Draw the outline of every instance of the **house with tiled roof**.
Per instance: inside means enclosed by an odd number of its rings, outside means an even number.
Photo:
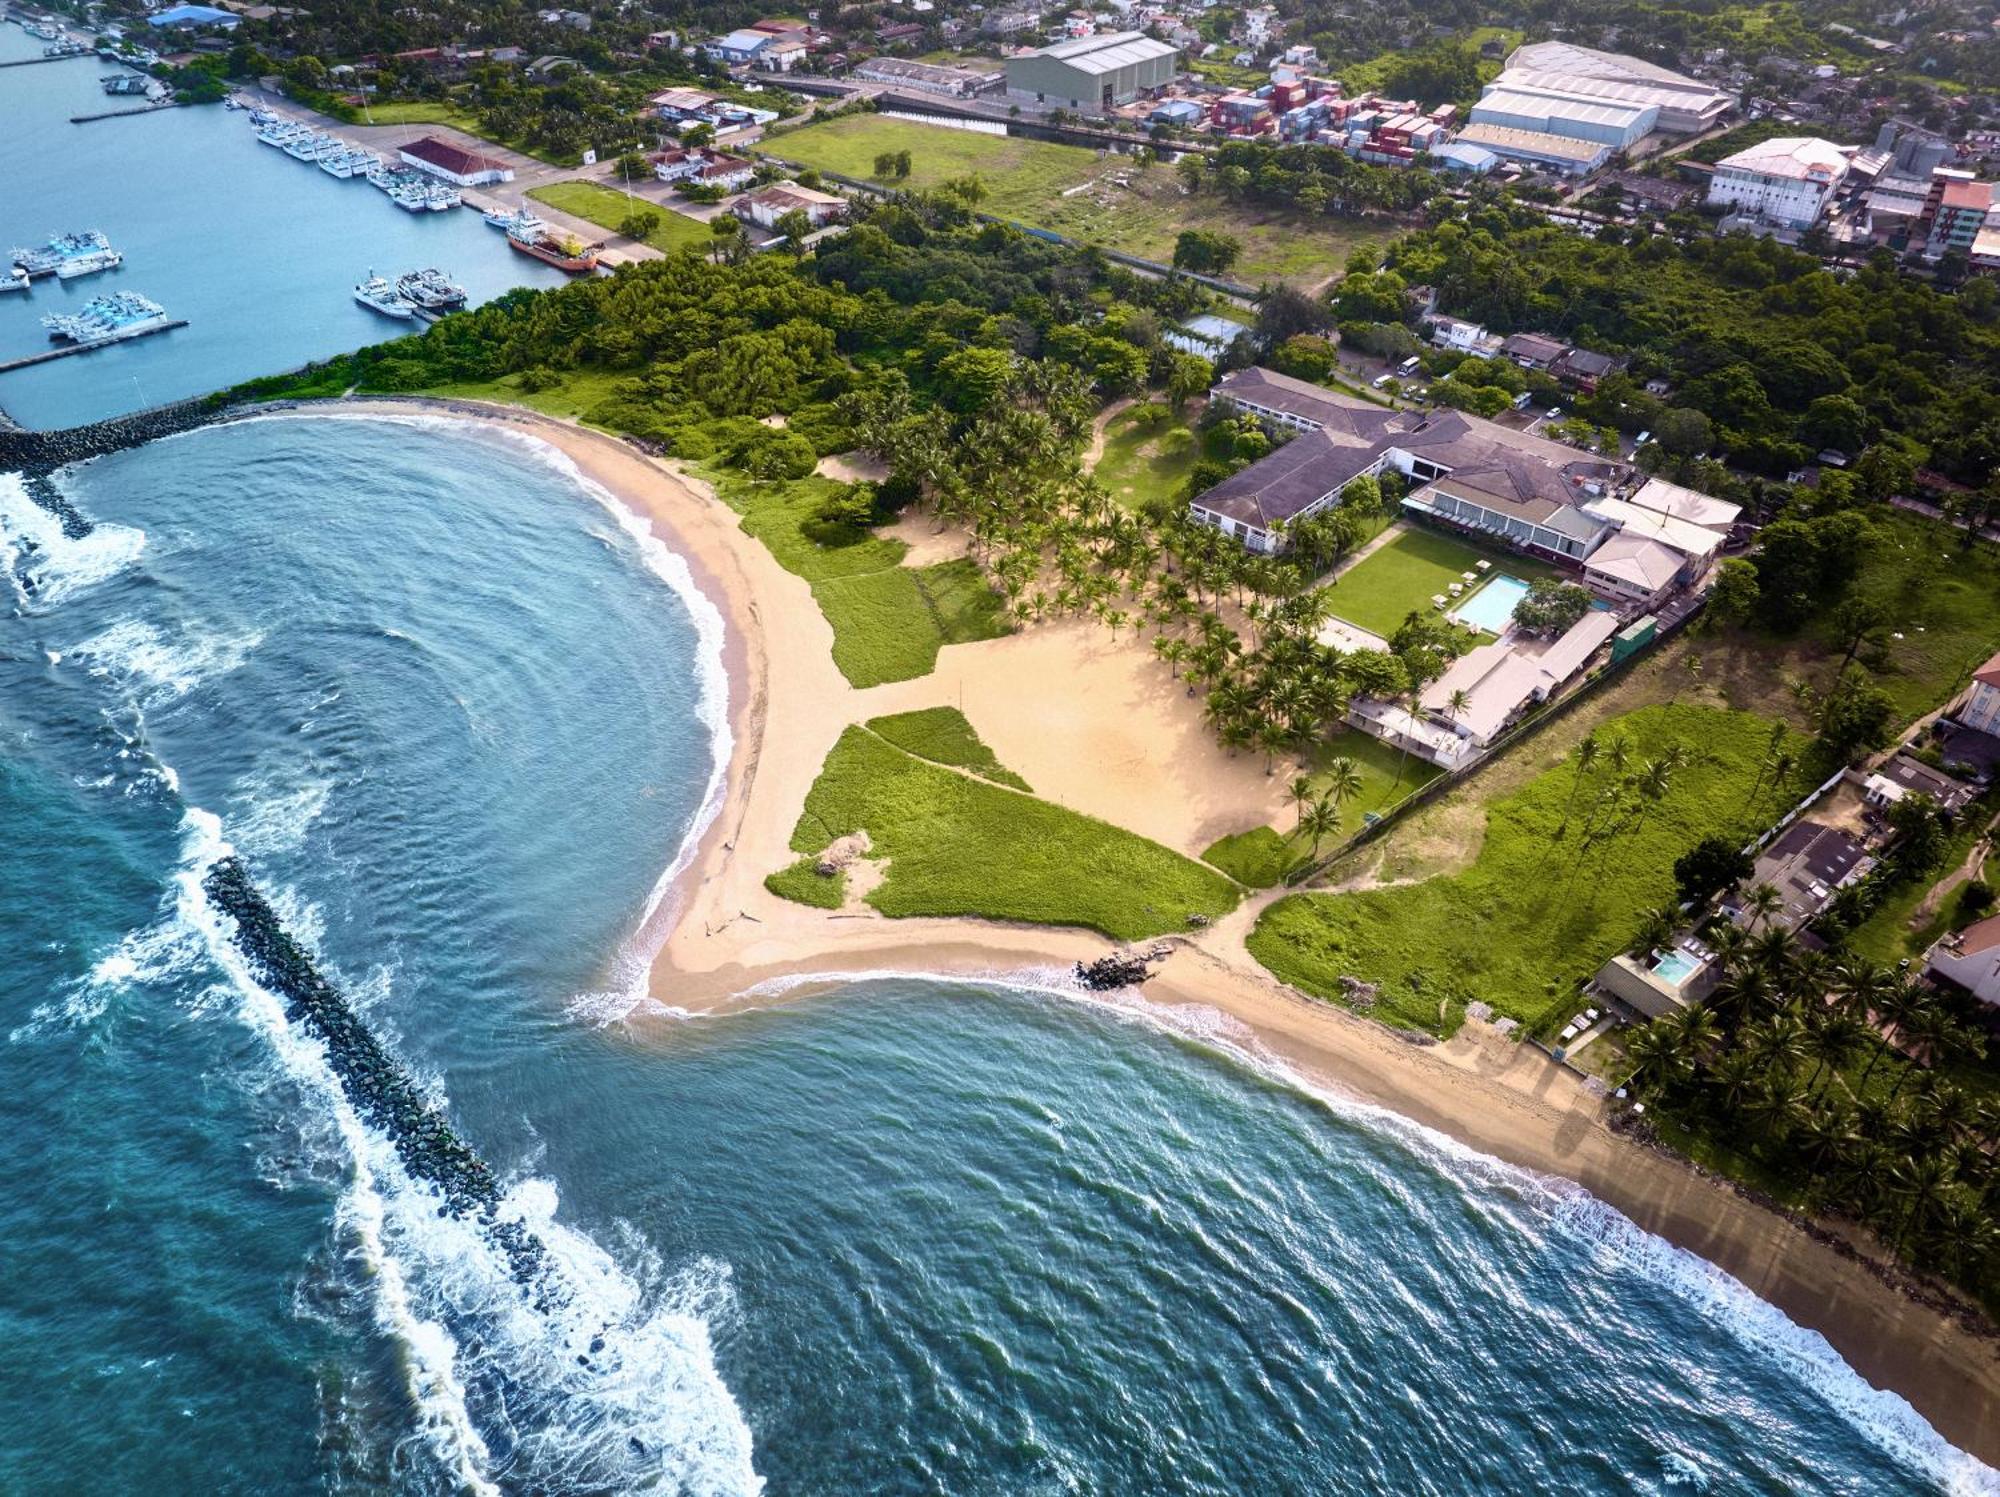
[[[1994,737],[2000,737],[2000,654],[1995,654],[1973,673],[1966,697],[1947,713],[1952,719],[1966,728]]]
[[[2000,915],[1993,915],[1976,922],[1959,932],[1944,936],[1926,954],[1926,971],[1934,978],[1963,989],[1987,1004],[2000,1004]]]
[[[434,137],[426,136],[403,145],[398,153],[405,164],[463,187],[478,186],[513,180],[513,168],[500,159],[467,150]]]

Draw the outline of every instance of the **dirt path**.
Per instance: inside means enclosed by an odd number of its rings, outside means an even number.
[[[1111,421],[1138,402],[1138,396],[1127,396],[1115,400],[1104,408],[1093,422],[1091,439],[1082,459],[1086,471],[1093,471],[1102,455],[1106,444],[1108,426]]]

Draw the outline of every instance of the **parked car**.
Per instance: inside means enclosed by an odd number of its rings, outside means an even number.
[[[1651,439],[1651,435],[1649,430],[1642,430],[1636,437],[1634,441],[1634,449],[1645,446]]]

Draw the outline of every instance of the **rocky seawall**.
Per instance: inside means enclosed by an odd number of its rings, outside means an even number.
[[[207,870],[202,886],[211,904],[234,922],[233,942],[259,983],[281,999],[289,1017],[319,1039],[345,1095],[364,1121],[390,1139],[407,1172],[440,1192],[440,1213],[475,1220],[506,1257],[515,1280],[544,1313],[561,1294],[545,1244],[519,1222],[500,1217],[501,1192],[493,1171],[458,1135],[352,1009],[344,995],[319,972],[312,958],[285,928],[238,858],[224,857]]]
[[[158,438],[191,430],[215,420],[234,409],[226,396],[215,393],[81,426],[56,430],[29,430],[0,426],[0,470],[44,477],[67,465],[144,444]]]

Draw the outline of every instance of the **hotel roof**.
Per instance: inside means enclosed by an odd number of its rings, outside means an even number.
[[[1628,583],[1648,593],[1655,592],[1671,581],[1685,561],[1680,553],[1656,540],[1643,535],[1622,533],[1610,537],[1585,560],[1585,568]]]
[[[1717,530],[1727,530],[1741,514],[1742,507],[1654,476],[1630,496],[1629,502],[1641,508],[1652,510]]]

